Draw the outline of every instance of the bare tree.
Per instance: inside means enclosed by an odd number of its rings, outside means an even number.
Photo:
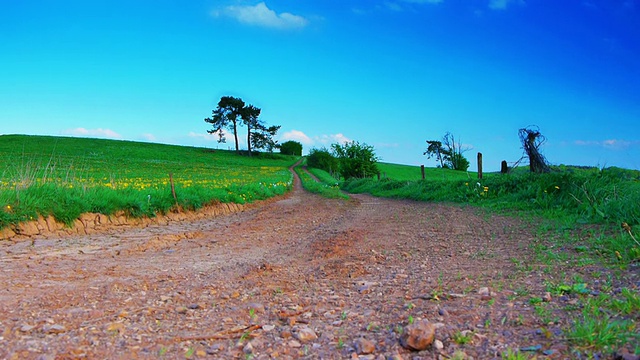
[[[525,154],[529,159],[530,167],[530,171],[534,173],[546,173],[550,172],[550,168],[545,157],[539,151],[540,146],[546,141],[546,137],[541,134],[537,126],[529,126],[529,127],[519,129],[519,137]]]

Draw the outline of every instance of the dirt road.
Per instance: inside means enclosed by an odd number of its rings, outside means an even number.
[[[522,263],[532,261],[529,245],[534,238],[526,224],[514,219],[484,214],[472,208],[354,196],[349,200],[329,200],[304,192],[296,181],[295,190],[287,196],[244,211],[225,216],[139,228],[113,229],[101,234],[0,243],[0,358],[16,359],[119,358],[228,358],[277,359],[302,358],[427,359],[457,356],[476,359],[493,358],[506,351],[540,345],[539,355],[545,350],[549,358],[570,358],[561,329],[567,325],[564,313],[555,313],[551,322],[542,325],[525,294],[544,296],[544,280],[551,276],[540,271],[522,271]],[[423,318],[437,324],[436,343],[420,353],[401,347],[399,339],[404,327]]]

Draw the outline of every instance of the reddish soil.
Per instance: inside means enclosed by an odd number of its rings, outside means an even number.
[[[529,224],[517,219],[487,214],[475,208],[383,199],[354,194],[351,200],[330,200],[304,192],[296,179],[295,190],[288,195],[231,214],[134,227],[113,226],[94,234],[34,236],[28,241],[0,241],[0,359],[230,358],[277,359],[303,358],[318,359],[360,358],[377,359],[496,358],[509,349],[516,350],[541,345],[532,355],[547,358],[572,358],[571,345],[561,331],[571,324],[564,308],[576,301],[570,297],[549,299],[549,318],[542,320],[529,303],[531,296],[544,297],[545,281],[569,279],[577,272],[596,288],[598,283],[590,274],[608,271],[594,266],[575,268],[568,265],[550,274],[534,261],[530,244],[538,239]],[[437,343],[420,352],[404,349],[398,340],[403,327],[422,318],[437,324]],[[365,339],[375,347],[367,350],[360,339]],[[629,282],[638,281],[637,272],[629,275]]]

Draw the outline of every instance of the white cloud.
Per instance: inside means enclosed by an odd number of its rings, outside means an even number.
[[[283,133],[281,136],[281,142],[290,141],[297,141],[305,145],[311,145],[313,144],[313,140],[304,133],[301,131],[295,130],[291,130],[291,131]]]
[[[606,139],[608,140],[598,141],[576,140],[573,144],[580,146],[593,146],[602,147],[610,149],[627,149],[625,148],[640,146],[640,141],[631,141],[619,139]]]
[[[524,5],[524,0],[490,0],[488,7],[493,10],[505,10],[510,4],[514,3],[522,5]]]
[[[156,136],[150,133],[145,133],[141,135],[144,140],[152,142],[157,141],[157,140]]]
[[[122,139],[123,137],[115,131],[108,129],[96,128],[98,129],[87,129],[82,127],[80,128],[62,130],[64,131],[60,132],[64,135],[76,136],[87,137],[94,137],[116,139]]]
[[[226,16],[234,19],[241,23],[249,25],[280,29],[304,28],[308,23],[308,20],[301,16],[285,12],[279,14],[268,8],[264,1],[254,6],[247,5],[245,6],[228,6],[220,10],[213,11],[212,16],[217,17],[222,16]]]
[[[208,142],[217,142],[219,139],[218,133],[211,134],[209,133],[203,133],[189,132],[188,137],[195,139],[204,140]],[[235,141],[232,133],[225,129],[221,129],[222,133],[226,139],[226,144],[235,148]],[[239,146],[241,147],[246,145],[246,141],[245,137],[238,133]]]
[[[339,134],[324,135],[318,136],[314,138],[314,141],[325,145],[328,144],[339,143],[343,144],[352,141],[352,140],[348,138],[341,133],[337,133]]]

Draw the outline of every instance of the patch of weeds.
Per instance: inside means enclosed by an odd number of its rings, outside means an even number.
[[[534,306],[535,311],[537,315],[540,319],[541,323],[545,324],[554,323],[558,322],[558,318],[553,316],[553,314],[551,310],[547,308],[546,304],[545,303],[541,303]]]
[[[546,290],[550,292],[555,295],[574,294],[587,294],[590,292],[587,288],[586,283],[582,282],[577,282],[572,285],[568,285],[563,283],[555,284],[552,282],[546,282]]]
[[[531,305],[535,305],[540,304],[543,302],[543,299],[539,297],[533,297],[531,298],[530,298],[529,302]]]
[[[612,299],[610,307],[614,310],[624,315],[629,315],[636,314],[640,313],[640,295],[627,288],[623,288],[620,294],[622,297],[622,299]]]
[[[574,322],[572,328],[568,329],[566,333],[569,341],[584,350],[591,351],[590,350],[611,352],[630,341],[640,341],[640,335],[636,331],[636,326],[634,322],[630,320],[615,320],[606,315],[595,317],[589,314],[585,314],[581,320]]]

